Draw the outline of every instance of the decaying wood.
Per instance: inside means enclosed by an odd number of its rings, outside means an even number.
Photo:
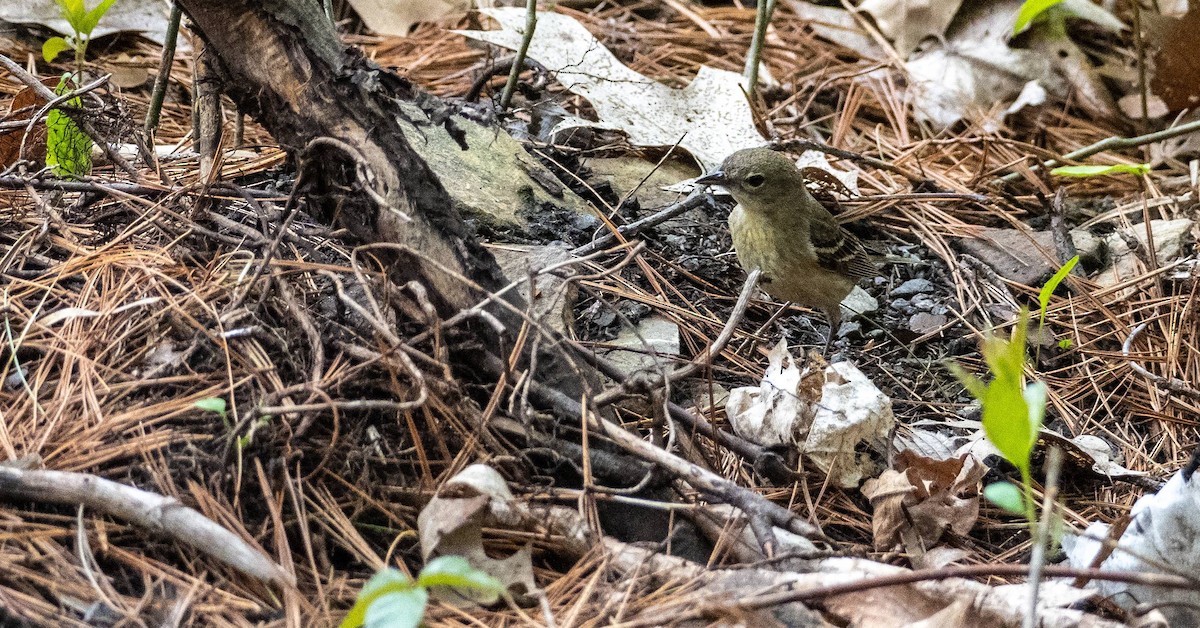
[[[590,411],[575,401],[599,374],[564,351],[538,351],[539,347],[559,341],[525,314],[526,308],[514,290],[504,290],[503,276],[491,255],[473,238],[452,205],[443,184],[407,142],[401,128],[399,101],[415,103],[428,119],[409,123],[444,126],[457,137],[448,108],[403,78],[374,66],[355,48],[344,48],[316,3],[187,0],[180,3],[205,42],[215,70],[223,77],[226,90],[241,109],[261,123],[295,156],[312,200],[324,199],[325,215],[389,257],[391,278],[398,286],[414,282],[423,286],[439,315],[446,319],[464,311],[475,311],[491,324],[475,329],[492,355],[471,358],[475,365],[505,365],[506,347],[518,346],[531,361],[544,364],[540,373],[577,374],[556,382],[557,389],[538,384],[539,397],[553,409],[570,411],[577,418]],[[630,436],[619,443],[627,452],[665,468],[708,495],[743,508],[765,551],[775,546],[771,525],[807,532],[816,531],[783,508],[730,481]],[[618,425],[602,422],[592,426],[611,436],[620,436]],[[524,342],[524,325],[535,327],[533,342]]]

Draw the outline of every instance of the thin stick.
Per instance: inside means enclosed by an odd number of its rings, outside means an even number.
[[[589,255],[610,245],[617,239],[617,235],[628,237],[634,236],[644,229],[650,228],[696,208],[701,207],[709,203],[710,196],[706,194],[695,193],[690,196],[649,216],[619,227],[616,234],[610,232],[600,236],[594,240],[571,251],[573,256],[584,256]]]
[[[182,11],[178,2],[172,2],[171,10],[158,73],[154,84],[143,130],[144,137],[148,147],[153,148],[153,135],[159,124],[161,110],[170,76],[170,72],[175,56],[178,32],[181,22]]]
[[[525,26],[521,44],[513,60],[513,64],[507,81],[504,87],[499,105],[499,109],[503,111],[508,109],[522,70],[527,53],[536,28],[537,16],[536,0],[527,0],[526,8],[527,12]]]
[[[1147,370],[1139,361],[1132,359],[1129,355],[1132,343],[1139,334],[1146,329],[1149,323],[1142,323],[1134,328],[1123,344],[1122,349],[1122,355],[1129,359],[1129,366],[1137,373],[1172,392],[1180,393],[1195,399],[1200,399],[1200,391],[1192,387],[1186,382],[1180,379],[1161,376]]]
[[[1023,620],[1023,628],[1034,628],[1037,624],[1037,610],[1040,585],[1045,566],[1047,547],[1050,541],[1050,524],[1054,511],[1062,462],[1062,449],[1053,445],[1048,452],[1046,467],[1045,487],[1042,504],[1042,513],[1034,533],[1034,543],[1030,560],[1030,571],[1028,585],[1030,591],[1027,610]]]
[[[776,4],[776,0],[758,0],[755,27],[750,48],[748,52],[744,72],[746,83],[746,92],[752,98],[757,86],[759,68],[763,49],[768,27]]]

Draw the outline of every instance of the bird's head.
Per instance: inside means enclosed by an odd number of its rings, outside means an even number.
[[[788,200],[806,193],[804,177],[791,160],[784,154],[765,148],[752,148],[737,151],[727,157],[719,168],[696,180],[698,184],[724,186],[746,211],[770,211],[786,204]]]

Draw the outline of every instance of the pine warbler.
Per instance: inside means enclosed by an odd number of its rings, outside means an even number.
[[[802,173],[787,156],[766,148],[739,150],[726,158],[719,169],[697,179],[696,183],[726,187],[738,204],[729,217],[729,226],[739,262],[745,270],[762,269],[762,289],[774,297],[821,310],[830,324],[826,354],[841,322],[840,304],[860,279],[878,275],[878,270],[869,259],[861,243],[837,224],[832,214],[809,193]]]

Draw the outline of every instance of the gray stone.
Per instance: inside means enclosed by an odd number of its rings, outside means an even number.
[[[638,322],[636,330],[625,326],[616,339],[607,344],[612,347],[605,355],[624,372],[630,374],[638,371],[668,369],[672,367],[672,359],[680,354],[680,340],[678,326],[668,319],[657,316],[649,316]]]
[[[922,312],[914,315],[909,319],[909,329],[915,333],[923,335],[937,331],[948,321],[945,315]]]
[[[904,282],[892,290],[890,295],[894,297],[908,297],[916,294],[933,292],[935,288],[934,284],[929,280],[924,278],[915,278]]]
[[[960,240],[965,252],[979,259],[1002,277],[1029,286],[1039,286],[1060,267],[1055,257],[1053,235],[1048,231],[1028,231],[1012,229],[980,228],[978,238]],[[1082,261],[1092,264],[1102,253],[1103,243],[1086,231],[1073,229],[1070,233]]]
[[[592,171],[594,178],[607,182],[618,195],[625,197],[632,193],[644,210],[654,210],[664,208],[682,199],[684,195],[677,192],[672,192],[662,189],[701,174],[699,168],[693,162],[680,159],[669,159],[656,167],[656,162],[636,157],[618,157],[614,158],[596,158],[588,159],[586,164]],[[664,224],[670,225],[672,220]]]
[[[463,214],[477,219],[492,228],[522,228],[525,223],[521,217],[549,205],[584,214],[592,214],[591,209],[583,199],[558,182],[557,178],[504,131],[487,127],[461,116],[454,116],[453,123],[464,132],[469,149],[464,151],[441,125],[418,126],[408,123],[401,125],[411,146],[429,165],[450,195],[455,207]],[[400,102],[402,120],[426,120],[425,114],[412,104]]]

